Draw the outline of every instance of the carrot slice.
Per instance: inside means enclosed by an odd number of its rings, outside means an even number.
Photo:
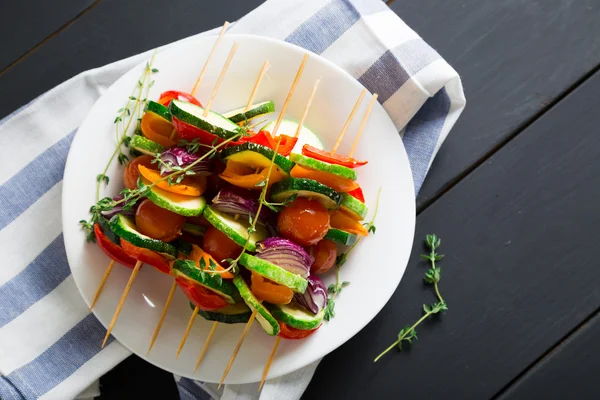
[[[211,256],[203,250],[203,249],[196,245],[192,245],[192,250],[190,254],[189,259],[195,261],[199,269],[200,267],[200,260],[204,259],[206,266],[203,270],[210,270],[211,260],[216,265],[215,270],[218,271],[224,271],[225,269]],[[230,272],[226,272],[220,274],[223,279],[233,279],[234,275]]]
[[[315,170],[298,165],[295,165],[291,171],[290,175],[295,178],[303,178],[312,179],[325,185],[339,192],[347,193],[359,187],[358,183],[349,179],[340,177],[336,175],[326,172]]]
[[[150,169],[140,164],[138,167],[141,175],[147,180],[152,183],[157,182],[156,186],[167,191],[178,194],[189,196],[194,196],[196,197],[202,195],[206,189],[206,177],[200,177],[195,178],[187,177],[185,178],[178,184],[169,185],[167,180],[158,181],[163,178],[157,170]]]

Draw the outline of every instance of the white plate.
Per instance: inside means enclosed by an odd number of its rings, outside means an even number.
[[[406,153],[395,127],[382,107],[376,103],[355,156],[370,162],[359,170],[359,180],[369,206],[373,211],[378,189],[382,188],[376,235],[366,238],[355,250],[342,270],[342,279],[352,282],[336,300],[336,317],[307,339],[297,341],[283,340],[270,371],[271,378],[292,372],[321,358],[341,345],[371,321],[391,297],[403,274],[409,257],[414,235],[415,211],[413,182]],[[176,292],[159,337],[150,355],[145,355],[173,279],[146,266],[139,273],[113,332],[118,341],[142,358],[164,369],[183,376],[218,383],[244,325],[220,324],[201,368],[194,374],[195,363],[212,323],[198,317],[179,360],[174,357],[191,312],[183,292]],[[129,96],[143,69],[143,63],[124,75],[97,101],[76,134],[66,164],[63,193],[63,227],[67,255],[75,281],[88,306],[110,260],[96,246],[87,243],[77,221],[88,218],[89,206],[94,203],[96,175],[101,172],[114,148],[114,117]],[[268,59],[272,65],[260,88],[256,101],[274,100],[278,109],[282,106],[305,50],[280,41],[249,35],[226,35],[213,60],[198,93],[201,101],[206,102],[234,40],[238,42],[239,47],[214,103],[214,110],[224,112],[245,104],[263,62]],[[348,74],[318,55],[311,55],[285,117],[299,119],[315,80],[321,77],[321,83],[305,124],[320,136],[327,149],[331,147],[363,87]],[[199,38],[157,54],[154,66],[161,71],[154,76],[156,81],[148,98],[155,99],[164,91],[172,89],[190,91],[215,39]],[[257,323],[253,325],[227,378],[226,383],[246,383],[259,381],[275,339],[266,335]],[[108,325],[131,272],[128,268],[116,265],[93,312],[103,325]],[[368,101],[368,95],[360,107],[340,149],[342,155],[349,150]],[[108,171],[111,181],[103,194],[112,196],[122,189],[122,169],[115,163]],[[325,277],[326,285],[334,281],[333,273]]]

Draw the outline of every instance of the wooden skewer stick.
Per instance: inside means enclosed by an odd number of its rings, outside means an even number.
[[[367,91],[366,89],[363,89],[349,116],[340,133],[330,153],[332,154],[336,152],[354,116]]]
[[[122,308],[137,274],[139,271],[143,263],[138,260],[131,274],[127,284],[120,299],[119,303],[110,323],[105,337],[102,344],[102,348],[105,346],[106,342],[109,337],[111,332],[115,325]]]
[[[216,96],[219,88],[228,68],[237,49],[238,44],[235,41],[231,48],[230,52],[226,61],[218,78],[210,98],[205,108],[203,113],[203,117],[206,117],[208,114]]]
[[[229,372],[245,338],[255,318],[256,318],[257,310],[254,310],[247,323],[237,343],[233,353],[227,365],[219,384],[218,388],[219,390]]]
[[[90,312],[92,310],[98,299],[113,268],[115,264],[115,260],[111,260],[98,287],[94,297],[89,308]]]
[[[199,76],[196,81],[191,93],[194,97],[203,79],[210,61],[212,58],[226,31],[229,25],[229,21],[225,21],[222,28],[204,65]]]
[[[260,392],[263,386],[271,366],[273,360],[277,349],[280,342],[281,338],[282,337],[278,336],[277,337],[270,355],[267,363],[264,369],[260,385],[258,389],[259,393]]]
[[[309,97],[302,116],[298,124],[294,137],[297,139],[300,133],[304,122],[306,118],[315,95],[321,79],[317,79],[311,93]]]
[[[176,281],[174,280],[167,298],[161,315],[152,337],[148,350],[147,355],[149,354],[158,336],[165,318],[169,307],[176,289],[177,285]]]
[[[369,103],[366,111],[360,126],[358,130],[357,134],[350,151],[348,155],[348,157],[352,157],[355,151],[362,133],[373,107],[378,97],[378,93],[375,93],[372,97]]]
[[[306,53],[303,58],[291,87],[289,91],[286,99],[283,105],[273,130],[271,133],[272,136],[275,137],[282,120],[285,114],[288,104],[292,97],[298,82],[301,76],[307,61],[309,57],[309,53]]]
[[[257,92],[260,84],[264,75],[270,66],[270,63],[267,61],[265,61],[260,71],[257,79],[254,86],[247,103],[245,108],[243,112],[247,112],[250,108]]]
[[[203,347],[196,364],[194,371],[195,372],[197,371],[208,349],[208,347],[220,322],[216,321],[215,321],[212,326],[208,336]]]
[[[187,340],[187,338],[191,330],[194,321],[199,311],[199,307],[195,307],[195,308],[188,322],[188,324],[185,331],[183,336],[176,354],[176,358],[178,358]]]

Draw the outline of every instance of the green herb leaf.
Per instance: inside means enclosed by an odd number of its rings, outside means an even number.
[[[199,265],[200,263],[200,268],[201,270],[205,270],[207,266],[206,263],[205,259],[204,258],[200,258]]]
[[[106,185],[107,184],[109,183],[109,177],[103,174],[98,174],[96,178],[98,183],[104,181]]]
[[[371,233],[375,234],[376,232],[376,226],[374,225],[370,225],[368,228],[368,232]]]

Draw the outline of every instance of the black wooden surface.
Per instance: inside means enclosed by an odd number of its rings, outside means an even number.
[[[469,105],[438,155],[418,199],[417,240],[432,231],[443,237],[442,251],[447,254],[441,286],[451,311],[419,329],[419,342],[404,354],[390,354],[374,365],[371,358],[393,341],[400,327],[420,316],[420,304],[435,300],[421,281],[425,268],[418,258],[422,245],[417,241],[406,275],[388,305],[362,332],[323,361],[304,398],[487,398],[550,398],[561,393],[597,399],[600,381],[588,378],[590,370],[597,370],[599,347],[593,339],[598,332],[597,317],[585,322],[600,306],[600,272],[594,265],[594,251],[600,239],[595,232],[600,216],[596,209],[600,167],[593,165],[600,154],[598,120],[600,77],[594,74],[600,62],[600,4],[594,1],[466,0],[461,2],[415,1],[396,2],[391,7],[461,73]],[[0,62],[0,118],[77,73],[162,45],[241,17],[262,1],[203,2],[187,0],[166,3],[153,0],[64,1],[53,7],[37,0],[2,6],[0,30],[3,53]],[[138,398],[178,398],[172,376],[132,356],[101,379],[103,399]],[[23,11],[34,6],[50,9],[41,17]],[[560,380],[573,384],[560,389]]]

